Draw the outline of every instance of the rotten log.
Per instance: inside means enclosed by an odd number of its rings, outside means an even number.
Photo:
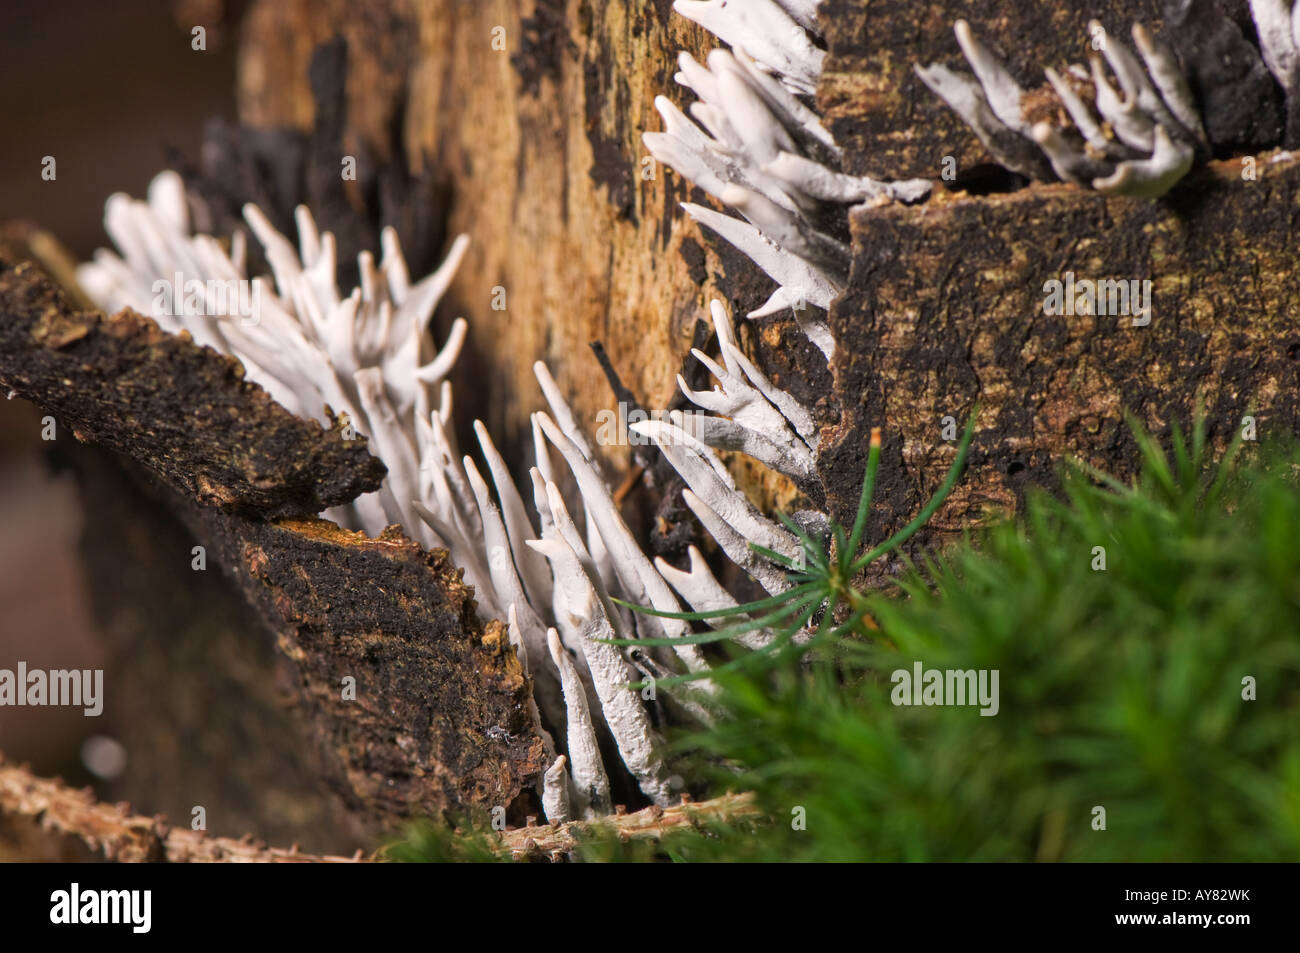
[[[295,417],[244,377],[240,362],[194,343],[187,335],[167,335],[152,320],[129,310],[111,316],[74,307],[66,294],[48,280],[36,263],[18,260],[11,251],[0,254],[0,299],[5,303],[5,319],[0,325],[0,389],[33,401],[79,438],[135,458],[185,495],[226,510],[264,516],[311,515],[379,488],[387,468],[366,450],[364,439],[347,440],[341,424],[327,431],[319,423]]]
[[[426,551],[392,526],[374,540],[317,518],[260,522],[180,503],[181,516],[231,575],[275,634],[276,646],[295,666],[304,716],[332,761],[330,777],[353,808],[391,828],[402,819],[462,811],[471,806],[506,808],[508,815],[522,816],[533,786],[547,765],[528,680],[501,622],[480,622],[471,591],[443,549]]]
[[[242,590],[294,668],[302,709],[327,762],[327,777],[371,827],[391,828],[406,818],[499,805],[522,817],[533,786],[546,764],[528,681],[500,622],[481,623],[470,591],[442,549],[427,552],[392,527],[375,540],[316,518],[264,521],[233,512],[174,469],[232,456],[242,448],[231,436],[248,432],[241,428],[205,432],[213,447],[183,442],[180,451],[167,445],[174,429],[164,418],[196,391],[212,400],[260,408],[264,419],[302,435],[308,427],[232,371],[233,362],[160,331],[150,319],[128,312],[111,316],[77,311],[34,263],[0,263],[0,381],[19,382],[45,410],[64,406],[64,383],[51,377],[51,366],[93,382],[117,369],[130,368],[131,427],[117,420],[119,403],[110,384],[83,391],[75,409],[78,435],[120,451],[156,480],[153,491],[173,508]],[[339,437],[313,424],[315,443],[288,444],[309,460],[331,459]],[[51,343],[47,329],[86,329],[73,335],[69,353]],[[253,487],[262,498],[288,499],[280,483]],[[290,456],[274,471],[287,481],[301,473]],[[331,486],[356,490],[356,479],[335,477]],[[280,462],[269,439],[265,451],[271,464]]]
[[[852,517],[870,428],[884,423],[885,449],[876,496],[880,532],[902,525],[941,481],[955,450],[942,436],[945,416],[961,421],[978,400],[979,429],[966,476],[934,525],[954,532],[980,516],[986,505],[1012,510],[1028,486],[1054,486],[1061,461],[1072,456],[1124,479],[1135,476],[1141,454],[1122,417],[1126,410],[1163,438],[1175,422],[1186,431],[1201,399],[1212,444],[1222,448],[1250,415],[1260,436],[1300,433],[1300,337],[1292,317],[1300,307],[1300,291],[1292,278],[1300,213],[1293,198],[1300,181],[1300,161],[1278,154],[1259,158],[1249,179],[1237,159],[1212,163],[1159,202],[1105,196],[1064,185],[1037,185],[1005,195],[948,197],[916,208],[861,208],[852,217],[854,259],[849,291],[832,308],[832,329],[841,345],[835,361],[836,392],[845,411],[841,425],[825,433],[821,468],[836,512]],[[1151,281],[1149,325],[1133,314],[1046,314],[1047,282],[1076,279]]]
[[[936,525],[950,529],[991,503],[1010,507],[1029,484],[1052,484],[1062,455],[1075,454],[1121,475],[1132,474],[1138,455],[1119,418],[1129,408],[1157,429],[1188,418],[1198,392],[1208,397],[1216,442],[1250,409],[1275,430],[1295,430],[1293,346],[1283,318],[1295,304],[1285,282],[1293,164],[1259,158],[1260,174],[1247,182],[1231,161],[1202,171],[1159,202],[1108,199],[1065,186],[1033,186],[997,195],[941,194],[919,207],[859,210],[850,217],[854,259],[849,288],[831,312],[840,351],[829,373],[783,321],[744,326],[744,342],[779,385],[797,392],[829,425],[819,466],[834,509],[843,516],[856,498],[868,428],[881,425],[887,434],[876,530],[902,522],[942,478],[953,450],[941,437],[942,419],[981,401],[981,429],[970,472]],[[701,55],[713,43],[661,3],[634,10],[607,1],[463,4],[451,2],[260,0],[247,23],[241,79],[241,117],[253,126],[309,128],[314,113],[308,66],[319,47],[341,33],[350,49],[341,149],[363,142],[384,156],[394,119],[402,118],[404,160],[456,183],[450,231],[471,231],[476,243],[446,301],[472,323],[458,412],[483,415],[503,446],[523,447],[525,414],[540,402],[528,368],[539,357],[549,362],[587,420],[611,399],[584,344],[602,339],[620,375],[647,406],[666,404],[695,319],[718,290],[740,312],[762,301],[771,285],[751,264],[682,217],[676,201],[704,198],[667,170],[642,178],[640,132],[660,127],[650,101],[661,92],[682,103],[670,80],[677,48]],[[1041,83],[1041,66],[1079,59],[1090,13],[1123,30],[1134,18],[1160,25],[1155,2],[938,3],[919,19],[914,4],[826,0],[828,67],[818,98],[855,171],[935,176],[946,154],[966,170],[988,162],[976,140],[911,74],[914,62],[958,62],[951,21],[965,14],[985,40],[1011,56],[1013,73],[1028,87]],[[1090,278],[1150,279],[1155,283],[1153,323],[1143,328],[1043,315],[1042,284],[1071,270]],[[278,589],[235,561],[237,572],[269,593]],[[505,48],[493,49],[495,27],[504,27]],[[275,541],[298,553],[300,540],[284,536]],[[230,530],[230,547],[243,546],[242,531]],[[506,292],[504,311],[492,307],[499,288]]]

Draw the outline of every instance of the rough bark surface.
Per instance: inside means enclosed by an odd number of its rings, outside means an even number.
[[[34,262],[21,260],[12,244],[0,260],[0,387],[36,403],[79,438],[129,455],[188,496],[223,510],[268,516],[312,514],[378,488],[387,469],[366,451],[364,441],[346,441],[341,427],[331,430],[288,413],[258,386],[245,380],[239,362],[161,330],[153,320],[128,310],[112,316],[77,309]]]
[[[209,542],[214,559],[230,572],[275,636],[278,648],[294,665],[303,711],[330,763],[330,779],[353,807],[387,826],[406,818],[498,805],[522,816],[531,787],[548,764],[531,701],[531,686],[500,622],[480,623],[471,592],[442,549],[426,552],[392,526],[375,540],[319,519],[258,522],[181,503],[181,515],[198,537]]]
[[[852,217],[854,258],[849,290],[832,309],[832,328],[840,347],[835,363],[836,389],[845,411],[842,423],[827,434],[822,469],[838,512],[851,514],[871,426],[885,428],[885,452],[877,494],[882,527],[904,520],[939,483],[955,451],[940,434],[946,414],[961,423],[978,400],[979,429],[966,478],[934,525],[956,530],[989,504],[1010,508],[1028,485],[1052,485],[1063,457],[1072,455],[1123,478],[1133,476],[1140,455],[1122,419],[1127,410],[1162,437],[1174,421],[1186,430],[1201,397],[1212,437],[1221,446],[1250,414],[1257,419],[1259,436],[1300,432],[1300,337],[1294,319],[1300,300],[1293,278],[1299,213],[1294,197],[1300,178],[1300,163],[1284,155],[1260,157],[1256,180],[1242,180],[1240,161],[1214,162],[1160,202],[1108,197],[1063,185],[1035,186],[1005,195],[945,198],[917,208],[862,209]],[[1136,328],[1130,315],[1045,315],[1046,283],[1072,272],[1080,279],[1152,280],[1150,325]]]
[[[188,402],[241,401],[291,436],[315,433],[314,441],[264,442],[268,476],[255,489],[259,499],[301,499],[268,479],[293,480],[295,451],[329,460],[334,451],[381,466],[365,452],[340,448],[340,435],[297,419],[237,375],[228,359],[160,331],[153,322],[129,312],[109,318],[94,312],[76,312],[34,262],[7,263],[0,270],[0,381],[12,382],[44,409],[64,412],[81,424],[80,434],[123,452],[159,479],[153,491],[177,512],[208,549],[208,558],[232,574],[294,668],[304,714],[325,756],[333,783],[371,828],[391,826],[404,818],[475,806],[506,806],[522,816],[527,804],[513,804],[547,766],[528,684],[502,624],[479,622],[470,590],[442,550],[427,553],[392,527],[375,540],[315,518],[267,523],[215,505],[183,468],[245,455],[242,427],[201,430],[207,444],[175,435],[167,417],[194,416]],[[130,395],[131,414],[118,421],[119,392],[111,381]],[[70,392],[63,375],[79,375],[88,385]],[[113,368],[124,371],[105,384],[100,378]],[[58,345],[85,342],[67,354]],[[356,479],[338,485],[355,490]]]
[[[204,807],[207,830],[216,835],[253,835],[274,843],[300,842],[307,851],[342,852],[370,844],[381,824],[363,812],[349,811],[323,779],[323,756],[299,703],[295,668],[276,650],[265,623],[207,553],[198,563],[194,548],[200,542],[179,523],[171,508],[143,489],[111,454],[64,439],[53,452],[76,471],[85,518],[81,544],[93,616],[105,650],[105,708],[101,730],[126,748],[127,771],[98,787],[105,800],[129,800],[140,812],[164,814],[188,826],[194,806]]]

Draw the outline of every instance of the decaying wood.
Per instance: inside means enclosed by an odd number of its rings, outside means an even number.
[[[1009,68],[1026,90],[1045,85],[1042,68],[1086,61],[1090,39],[1087,23],[1095,17],[1127,43],[1132,22],[1141,21],[1156,30],[1163,24],[1160,0],[947,0],[920,4],[907,0],[824,0],[818,16],[827,29],[828,55],[817,98],[828,127],[846,154],[846,172],[883,178],[938,177],[945,157],[952,156],[960,173],[994,162],[977,138],[944,102],[928,90],[915,74],[912,65],[939,62],[970,73],[953,33],[953,22],[964,17],[979,36],[1006,57]]]
[[[1131,27],[1140,21],[1179,55],[1194,95],[1217,116],[1207,129],[1219,155],[1259,151],[1278,144],[1286,113],[1280,91],[1265,73],[1260,84],[1234,76],[1240,87],[1212,86],[1198,71],[1214,72],[1222,52],[1201,60],[1208,20],[1226,18],[1239,43],[1255,33],[1247,0],[1197,0],[1189,14],[1187,0],[938,0],[921,4],[907,0],[824,0],[818,16],[825,27],[828,53],[817,99],[826,123],[845,152],[847,171],[882,178],[939,177],[945,158],[953,159],[958,182],[1006,180],[985,148],[954,112],[922,84],[912,67],[939,62],[966,73],[972,72],[952,32],[955,21],[964,17],[980,39],[994,49],[1030,99],[1065,117],[1043,74],[1045,66],[1063,70],[1071,63],[1087,67],[1089,55],[1097,52],[1089,23],[1096,19],[1108,35],[1132,49]]]
[[[546,360],[584,425],[594,433],[597,413],[616,404],[588,342],[602,341],[622,379],[647,407],[664,408],[676,392],[675,376],[689,352],[695,322],[707,318],[707,301],[719,296],[741,315],[764,302],[775,286],[744,257],[700,231],[679,208],[680,201],[711,202],[702,192],[649,158],[640,134],[662,128],[653,98],[664,94],[684,108],[693,98],[673,80],[681,49],[702,59],[717,41],[662,2],[633,4],[606,0],[487,0],[473,4],[450,0],[276,0],[251,7],[241,50],[240,118],[256,128],[309,127],[314,117],[309,67],[314,51],[338,33],[348,43],[347,116],[342,147],[391,155],[390,129],[400,117],[408,162],[453,185],[447,234],[469,233],[473,243],[440,310],[468,318],[472,330],[455,378],[458,414],[463,423],[480,416],[501,446],[523,449],[529,442],[527,414],[543,406],[531,365]],[[764,325],[771,373],[781,387],[829,384],[824,358],[785,320]],[[795,495],[787,481],[757,469],[740,474],[750,488],[788,503]],[[632,465],[627,447],[597,447],[619,469]]]
[[[245,380],[239,362],[159,329],[155,322],[128,309],[113,316],[77,309],[34,262],[21,260],[11,247],[0,259],[0,388],[36,403],[79,438],[123,453],[140,462],[186,495],[221,509],[267,516],[312,514],[378,488],[387,469],[368,453],[362,440],[346,441],[342,426],[330,430],[290,414],[255,384]]]
[[[935,524],[942,531],[967,525],[989,505],[1012,508],[1029,485],[1052,485],[1062,457],[1073,454],[1122,477],[1133,474],[1138,454],[1120,419],[1126,409],[1160,432],[1204,399],[1218,444],[1253,413],[1263,434],[1300,428],[1300,339],[1293,329],[1297,161],[1260,154],[1253,179],[1236,159],[1212,163],[1158,202],[1108,198],[1073,187],[995,180],[1009,191],[981,195],[943,191],[917,207],[858,208],[850,217],[852,274],[829,319],[839,348],[831,369],[785,320],[742,326],[746,345],[777,383],[817,410],[825,428],[819,467],[830,505],[842,519],[853,513],[871,427],[886,431],[873,537],[907,520],[942,479],[953,453],[943,418],[960,425],[978,399],[980,430],[967,477]],[[338,33],[348,44],[346,95],[327,125],[338,148],[404,160],[419,181],[454,184],[447,233],[470,232],[474,242],[442,309],[469,317],[472,335],[456,381],[458,415],[479,417],[522,460],[527,414],[541,403],[530,365],[545,359],[586,422],[612,401],[587,342],[599,339],[634,396],[650,408],[668,404],[697,319],[715,293],[741,314],[764,300],[772,285],[747,260],[688,221],[677,203],[709,200],[668,170],[644,162],[640,133],[660,127],[653,96],[688,102],[671,81],[678,48],[701,57],[714,42],[661,2],[388,0],[259,0],[246,23],[240,83],[241,118],[254,127],[311,129],[322,103],[308,81],[312,57]],[[377,462],[289,417],[240,380],[234,366],[129,314],[106,319],[64,307],[21,266],[0,265],[0,379],[94,439],[142,461],[180,493],[182,516],[231,572],[295,666],[309,719],[347,797],[384,821],[471,804],[525,808],[522,797],[544,765],[524,679],[499,623],[480,624],[455,569],[392,531],[373,541],[309,518],[262,522],[250,516],[303,516],[378,485]],[[972,133],[914,77],[913,63],[961,63],[951,25],[964,15],[1029,88],[1041,84],[1041,67],[1083,59],[1090,15],[1123,32],[1136,19],[1158,28],[1166,4],[1151,0],[1101,2],[825,0],[829,64],[817,99],[855,174],[936,177],[947,155],[965,177],[990,161]],[[1130,316],[1045,315],[1044,282],[1078,278],[1153,281],[1151,324],[1135,327]],[[530,828],[505,835],[513,851],[565,851],[574,843],[566,829]],[[765,503],[792,499],[785,483],[755,476],[741,481]],[[186,374],[205,382],[197,406],[243,409],[197,420]],[[87,408],[118,408],[122,420],[86,418]],[[626,448],[603,448],[617,466],[628,464]],[[357,701],[341,696],[346,676],[356,677]],[[1244,0],[1222,4],[1239,16]]]
[[[945,415],[962,424],[976,400],[980,404],[979,427],[968,474],[935,525],[957,530],[989,505],[1011,508],[1028,485],[1052,486],[1063,458],[1072,455],[1125,479],[1134,475],[1140,454],[1122,418],[1127,410],[1162,437],[1173,422],[1188,428],[1198,396],[1204,400],[1211,440],[1222,446],[1251,414],[1260,437],[1300,431],[1300,337],[1292,318],[1300,306],[1300,289],[1294,281],[1300,163],[1283,154],[1258,157],[1255,180],[1243,179],[1241,161],[1215,162],[1159,202],[1102,196],[1065,185],[1037,185],[1005,195],[949,197],[917,208],[860,209],[852,218],[854,258],[850,289],[832,309],[832,328],[837,338],[836,387],[846,413],[841,426],[827,433],[822,465],[840,514],[852,513],[869,428],[884,426],[885,450],[877,492],[882,523],[898,526],[940,482],[955,450],[941,436]],[[1070,272],[1078,279],[1152,280],[1150,324],[1136,327],[1131,315],[1045,314],[1046,282],[1065,279]]]
[[[272,847],[253,838],[211,837],[204,832],[170,826],[164,817],[133,815],[125,802],[113,806],[96,800],[91,791],[70,788],[60,781],[35,776],[24,766],[6,763],[0,753],[0,825],[7,829],[23,824],[36,824],[49,836],[76,838],[107,860],[119,862],[226,863],[354,863],[365,859],[360,850],[351,858],[303,853],[294,845],[287,848]]]
[[[437,268],[445,243],[446,172],[430,167],[412,173],[400,147],[400,116],[392,116],[387,128],[373,126],[374,138],[360,139],[347,128],[347,81],[369,65],[365,56],[352,53],[342,36],[335,36],[311,50],[306,69],[311,101],[306,123],[257,128],[215,119],[206,124],[202,147],[179,149],[173,159],[185,178],[194,230],[223,237],[248,228],[242,208],[254,202],[282,235],[296,234],[295,207],[307,205],[318,228],[334,235],[339,285],[347,291],[359,283],[358,255],[380,249],[382,228],[395,228],[409,273],[421,277]],[[250,273],[266,273],[271,270],[257,241],[247,249]],[[355,166],[355,176],[340,174],[343,155]]]
[[[195,561],[197,540],[178,520],[169,501],[160,503],[114,455],[65,437],[52,445],[51,457],[75,471],[84,515],[80,546],[89,605],[103,648],[105,710],[94,729],[117,740],[126,751],[127,770],[96,787],[103,800],[131,802],[139,812],[189,819],[195,806],[203,807],[210,833],[235,837],[250,833],[273,844],[299,842],[305,851],[343,853],[371,844],[383,833],[384,823],[360,811],[350,810],[326,782],[324,765],[334,760],[327,747],[317,743],[301,707],[295,666],[277,650],[268,627],[212,557]]]
[[[78,432],[134,458],[163,481],[158,488],[217,562],[233,575],[295,669],[305,715],[329,761],[336,787],[368,821],[387,827],[399,820],[473,805],[525,811],[514,804],[545,768],[543,743],[529,703],[531,689],[501,623],[481,624],[469,589],[442,549],[427,553],[393,527],[375,540],[314,518],[266,523],[215,505],[203,479],[190,480],[181,468],[211,460],[267,460],[261,472],[288,480],[303,472],[291,466],[300,447],[310,461],[376,461],[364,452],[341,447],[341,436],[294,417],[232,371],[233,362],[158,330],[153,321],[128,312],[107,318],[96,312],[76,312],[33,263],[0,264],[0,380],[17,384],[44,409],[66,412],[82,424]],[[186,400],[260,412],[264,439],[257,455],[246,456],[246,425],[196,429],[211,445],[175,435],[167,416],[196,417]],[[281,483],[262,480],[247,489],[261,500],[302,499],[302,484],[292,497]],[[130,415],[117,420],[118,390],[99,376],[116,367],[129,399]],[[330,486],[356,490],[357,478],[323,473]],[[69,393],[62,374],[88,382]],[[324,491],[307,483],[318,502]]]
[[[1121,411],[1150,411],[1153,426],[1190,415],[1195,379],[1238,367],[1231,349],[1248,340],[1255,384],[1235,379],[1222,392],[1271,394],[1288,383],[1286,359],[1257,368],[1255,358],[1278,350],[1251,330],[1287,308],[1286,294],[1251,294],[1211,313],[1219,288],[1262,287],[1249,265],[1267,259],[1266,273],[1280,273],[1289,228],[1275,170],[1243,183],[1229,164],[1185,184],[1160,203],[1108,200],[1065,186],[978,196],[943,191],[922,206],[864,210],[853,216],[854,264],[848,292],[835,308],[832,324],[840,349],[831,377],[801,356],[787,324],[761,323],[749,341],[760,362],[830,423],[820,473],[840,512],[856,497],[868,428],[886,428],[880,528],[906,518],[942,478],[953,451],[937,438],[944,415],[962,416],[978,394],[983,409],[972,474],[940,524],[978,512],[984,502],[1008,504],[1026,482],[1055,482],[1054,467],[1068,451],[1128,473],[1135,450],[1122,434]],[[751,265],[686,221],[672,203],[689,191],[671,171],[648,183],[635,176],[641,149],[636,133],[661,126],[649,102],[660,91],[683,103],[670,78],[676,48],[700,54],[713,43],[661,3],[625,13],[622,4],[538,2],[516,14],[504,4],[370,2],[385,14],[367,24],[293,3],[256,6],[245,46],[241,109],[252,124],[304,121],[306,42],[294,27],[349,36],[358,70],[384,73],[384,82],[349,81],[349,127],[354,137],[377,138],[402,96],[408,96],[407,151],[444,167],[455,184],[454,229],[469,229],[477,242],[453,290],[480,344],[469,360],[493,371],[482,395],[491,420],[515,432],[535,390],[527,366],[544,357],[588,415],[610,400],[599,376],[585,371],[587,338],[601,337],[618,371],[649,407],[666,400],[685,345],[687,323],[719,278],[734,305],[763,283]],[[940,61],[966,70],[951,27],[965,16],[1029,91],[1044,86],[1043,67],[1086,61],[1094,16],[1126,44],[1134,21],[1162,30],[1168,5],[1160,1],[945,0],[920,6],[905,1],[826,0],[820,12],[829,55],[817,102],[845,153],[848,171],[884,177],[939,176],[945,156],[954,156],[961,178],[992,161],[972,132],[914,76],[913,64]],[[1041,315],[1042,283],[1072,268],[1082,277],[1155,280],[1154,326],[1128,335],[1090,336],[1083,323]],[[376,63],[394,22],[416,24],[419,39],[382,67]],[[508,310],[495,313],[487,301],[496,284],[510,291]],[[490,50],[493,26],[504,26],[510,57]],[[1227,0],[1221,8],[1249,28],[1242,0]],[[1274,227],[1246,229],[1267,204]],[[1196,357],[1191,379],[1168,373]],[[508,336],[509,348],[482,347]]]
[[[231,574],[275,636],[278,649],[294,664],[303,711],[329,761],[329,779],[355,809],[389,827],[404,819],[480,807],[505,807],[510,815],[523,816],[534,783],[548,764],[531,700],[531,687],[501,622],[480,622],[470,589],[443,549],[427,552],[392,526],[374,540],[319,518],[258,522],[177,501],[180,513],[197,537],[206,541],[215,560]]]

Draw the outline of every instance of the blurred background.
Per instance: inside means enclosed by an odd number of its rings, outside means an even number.
[[[205,119],[217,115],[233,118],[237,29],[245,4],[206,0],[9,0],[0,6],[0,224],[25,219],[49,231],[82,260],[108,242],[100,222],[105,199],[116,190],[142,195],[152,175],[165,165],[169,149],[196,156]],[[24,401],[0,399],[0,668],[13,669],[20,658],[32,668],[96,668],[104,655],[102,635],[97,629],[79,549],[84,517],[73,475],[50,469],[50,444],[41,440],[40,414]],[[87,740],[112,731],[104,719],[85,718],[77,708],[0,708],[0,748],[11,760],[30,761],[35,771],[79,782],[91,781],[80,754]],[[88,750],[110,772],[117,752],[111,742],[93,741]],[[56,179],[44,182],[40,172],[45,155],[56,159]],[[192,29],[203,24],[207,50],[192,49]]]

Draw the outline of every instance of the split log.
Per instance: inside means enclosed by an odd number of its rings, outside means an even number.
[[[318,518],[261,523],[181,503],[181,514],[199,538],[207,540],[217,561],[228,571],[275,634],[277,647],[294,665],[306,720],[329,757],[329,777],[355,809],[391,828],[404,819],[499,806],[520,818],[531,802],[532,787],[548,765],[527,679],[502,622],[480,622],[471,591],[443,549],[427,552],[392,526],[375,540]]]
[[[278,473],[278,482],[251,482],[239,499],[302,499],[303,487],[322,497],[321,482],[303,482],[293,464],[298,446],[314,462],[340,451],[342,464],[357,458],[381,466],[362,449],[340,447],[340,435],[295,418],[234,372],[235,362],[160,331],[151,320],[127,311],[115,316],[76,311],[35,263],[0,260],[0,381],[13,383],[44,408],[74,413],[78,435],[121,451],[158,480],[153,492],[175,509],[218,564],[231,573],[293,666],[303,709],[338,789],[371,827],[391,828],[406,818],[499,805],[522,818],[546,762],[529,683],[500,622],[481,623],[469,590],[443,550],[427,552],[392,527],[375,540],[315,518],[268,521],[234,512],[226,495],[206,494],[187,468],[203,474],[206,461],[236,458],[247,449],[238,437],[287,431],[298,443],[263,441],[269,464],[261,473]],[[224,429],[197,428],[211,445],[173,436],[189,410],[187,395],[202,407],[235,405],[259,416]],[[358,489],[358,478],[310,470],[341,495],[334,502],[348,502]],[[61,373],[87,381],[78,402],[67,397]],[[118,416],[121,399],[129,399],[133,414],[122,421]],[[230,466],[219,473],[246,473]]]
[[[1300,307],[1300,291],[1293,280],[1300,162],[1284,154],[1258,157],[1254,179],[1244,179],[1240,160],[1216,161],[1159,202],[1109,197],[1063,185],[1037,185],[1005,195],[948,197],[917,208],[859,209],[853,216],[853,267],[849,290],[832,308],[832,329],[841,345],[835,361],[836,392],[845,411],[841,425],[828,432],[821,466],[835,507],[842,516],[854,512],[869,429],[884,423],[886,447],[877,494],[880,531],[901,525],[942,480],[954,452],[941,433],[946,415],[961,423],[977,400],[980,406],[979,431],[965,478],[934,525],[956,531],[991,505],[1011,510],[1028,486],[1053,486],[1061,460],[1071,455],[1124,479],[1134,476],[1141,455],[1122,418],[1127,410],[1162,437],[1176,421],[1186,432],[1201,399],[1211,440],[1221,448],[1253,416],[1257,437],[1300,433],[1300,336],[1292,317]],[[1133,314],[1045,314],[1051,280],[1064,283],[1072,273],[1079,280],[1150,281],[1150,324],[1136,327]]]
[[[152,320],[128,310],[112,316],[76,308],[35,263],[15,258],[13,241],[0,259],[0,298],[4,303],[4,319],[0,324],[0,388],[33,401],[82,439],[126,454],[152,470],[185,495],[226,510],[269,516],[310,515],[378,488],[387,469],[366,451],[363,441],[345,439],[342,425],[330,430],[290,414],[259,387],[245,380],[240,362],[193,343],[189,336],[165,334]]]

